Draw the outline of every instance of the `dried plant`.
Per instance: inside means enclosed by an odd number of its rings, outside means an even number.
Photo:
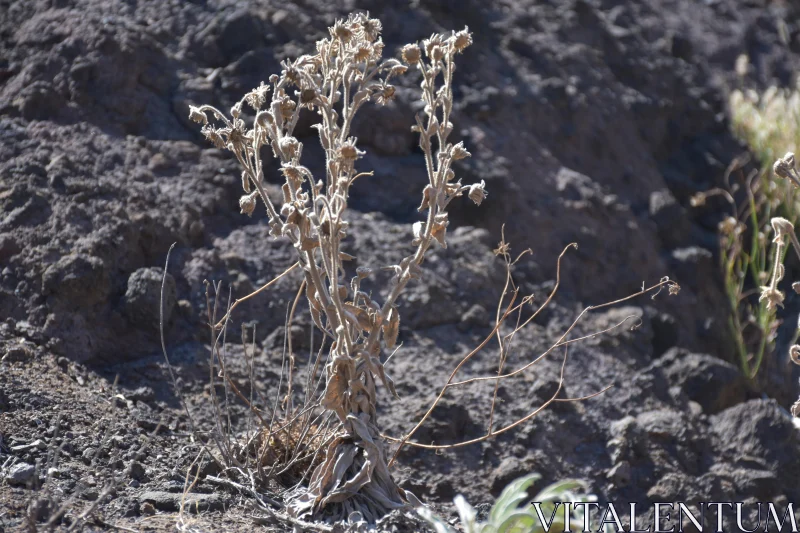
[[[777,159],[787,150],[793,151],[800,147],[800,87],[783,88],[772,86],[761,93],[751,89],[733,90],[729,98],[731,120],[734,131],[753,151],[759,161],[768,164]],[[737,64],[741,74],[745,74],[750,65],[747,55],[739,57]]]
[[[447,247],[448,205],[463,194],[478,205],[486,198],[485,183],[466,185],[455,179],[454,162],[471,156],[462,143],[451,143],[455,58],[473,42],[467,29],[447,35],[435,34],[420,44],[404,45],[401,60],[382,59],[381,22],[361,13],[335,23],[328,38],[317,42],[315,54],[282,63],[283,71],[243,97],[230,111],[230,118],[213,106],[190,107],[190,118],[203,125],[203,134],[218,147],[231,150],[243,168],[241,213],[252,215],[259,197],[266,207],[271,236],[290,240],[297,252],[297,262],[280,276],[299,268],[305,277],[287,314],[286,329],[288,333],[300,298],[305,294],[314,326],[324,336],[315,357],[310,358],[301,392],[295,391],[294,355],[289,334],[280,385],[268,417],[227,378],[225,391],[245,402],[260,419],[263,432],[249,436],[244,450],[259,456],[258,469],[268,467],[267,478],[295,472],[296,490],[290,492],[289,512],[292,516],[374,521],[389,511],[421,505],[413,495],[397,486],[390,473],[384,441],[399,442],[395,456],[406,445],[435,449],[469,444],[500,434],[528,420],[553,401],[575,401],[558,397],[561,387],[546,404],[502,429],[493,428],[497,382],[520,374],[557,348],[566,346],[593,335],[567,339],[580,317],[596,307],[589,307],[551,348],[532,362],[503,375],[505,361],[514,336],[549,304],[558,288],[528,318],[521,315],[534,302],[531,295],[518,300],[519,292],[510,275],[514,261],[505,242],[494,252],[506,261],[507,280],[497,308],[496,324],[485,340],[461,360],[424,418],[402,439],[384,436],[378,427],[376,388],[378,381],[396,397],[395,387],[382,362],[381,352],[396,348],[400,323],[398,300],[408,284],[424,275],[420,265],[432,246]],[[353,258],[341,247],[349,229],[346,217],[350,190],[356,180],[372,173],[358,172],[355,164],[363,154],[350,132],[355,114],[369,101],[384,105],[395,96],[392,79],[412,68],[419,70],[423,109],[412,129],[418,134],[428,176],[419,209],[427,219],[413,224],[412,252],[386,269],[395,274],[383,291],[363,289],[374,269],[360,266],[348,282],[345,263]],[[494,380],[495,390],[486,436],[457,444],[431,446],[410,440],[448,389],[481,380]],[[304,146],[293,134],[303,109],[316,112],[321,119],[316,127],[326,156],[324,180],[317,180],[301,162]],[[217,321],[218,285],[209,299],[209,322],[212,326],[212,382],[216,364],[225,377],[225,330],[235,305],[271,286],[274,280],[257,291],[226,306],[227,312]],[[457,382],[456,372],[495,337],[500,347],[500,360],[496,375]],[[282,205],[276,206],[267,193],[261,155],[262,147],[270,147],[284,177]],[[248,464],[234,444],[218,437],[218,447],[237,469]],[[676,293],[678,286],[666,279],[625,299],[664,287]],[[251,107],[256,116],[249,127],[244,120],[244,106]],[[220,421],[226,413],[215,403]],[[296,395],[304,397],[302,403],[294,404]]]
[[[792,246],[798,259],[800,259],[800,244],[795,233],[794,224],[785,218],[779,217],[773,217],[770,222],[774,235],[774,257],[770,271],[764,273],[769,282],[762,286],[759,300],[767,310],[773,310],[783,306],[785,296],[778,286],[785,274],[784,261],[788,245]],[[800,177],[795,164],[795,155],[790,152],[774,162],[773,169],[776,176],[786,181],[796,188],[800,188]],[[796,364],[800,365],[800,345],[794,344],[789,349],[790,360]],[[792,407],[791,411],[794,417],[800,416],[800,399]],[[800,294],[800,282],[795,282],[791,285],[794,291]],[[798,329],[795,333],[794,337],[795,343],[800,332],[800,323],[798,323]]]

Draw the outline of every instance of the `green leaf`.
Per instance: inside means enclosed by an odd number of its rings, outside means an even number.
[[[436,533],[457,533],[446,524],[442,518],[435,514],[427,507],[422,506],[415,509],[418,515],[431,525]]]
[[[501,524],[497,528],[497,533],[544,533],[544,530],[534,515],[529,514],[523,511],[516,511],[507,516]]]
[[[454,503],[457,509],[461,523],[465,529],[465,533],[479,533],[479,528],[475,521],[476,513],[475,509],[470,505],[462,495],[457,495],[454,500]]]
[[[550,501],[554,502],[559,501],[565,501],[565,496],[571,496],[578,490],[585,490],[585,484],[578,480],[568,479],[566,480],[558,481],[546,487],[535,496],[533,501],[541,502]]]
[[[533,473],[516,480],[509,484],[502,492],[489,514],[489,524],[501,524],[506,516],[516,510],[520,503],[528,499],[527,489],[542,477],[537,473]]]

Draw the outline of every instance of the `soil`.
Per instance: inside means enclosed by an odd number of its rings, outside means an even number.
[[[292,247],[270,238],[262,207],[250,218],[239,213],[240,171],[231,156],[210,146],[188,120],[188,104],[211,103],[225,109],[280,68],[280,60],[310,51],[337,17],[362,9],[383,21],[387,55],[432,33],[469,26],[475,41],[458,62],[454,135],[474,154],[456,168],[465,183],[485,180],[490,197],[480,206],[454,203],[448,249],[434,251],[401,302],[400,351],[388,362],[400,399],[380,391],[381,426],[396,437],[413,427],[461,357],[488,335],[504,279],[503,263],[493,253],[503,229],[513,251],[533,250],[513,271],[522,291],[543,302],[555,283],[557,255],[572,241],[580,246],[565,256],[555,301],[517,337],[506,366],[515,369],[545,351],[585,307],[629,295],[668,276],[682,284],[679,296],[646,296],[587,314],[574,334],[589,334],[634,316],[624,327],[571,347],[562,397],[580,397],[614,386],[591,400],[554,404],[522,427],[478,444],[440,452],[406,447],[393,471],[399,483],[450,519],[452,498],[461,492],[473,505],[492,501],[510,480],[533,471],[543,474],[539,486],[568,477],[581,478],[601,501],[648,504],[655,501],[800,501],[800,436],[786,408],[798,397],[797,373],[787,360],[785,343],[800,307],[794,294],[788,296],[778,347],[756,381],[741,376],[727,329],[728,310],[720,279],[716,225],[728,211],[721,201],[691,207],[690,195],[724,184],[729,164],[747,150],[731,134],[725,103],[731,87],[789,86],[800,63],[800,11],[792,2],[647,0],[277,2],[270,0],[0,0],[0,498],[0,531],[42,528],[61,509],[61,529],[86,511],[86,531],[122,527],[163,532],[179,526],[211,531],[289,530],[292,526],[253,508],[253,498],[211,481],[221,472],[207,457],[180,513],[187,471],[201,448],[193,433],[213,427],[209,362],[206,280],[220,282],[220,302],[246,295],[293,264]],[[366,154],[359,167],[376,171],[353,190],[351,252],[358,264],[380,268],[407,254],[425,175],[423,159],[410,130],[417,105],[416,78],[409,75],[391,106],[365,108],[354,132]],[[293,274],[236,308],[227,349],[234,377],[266,405],[278,387],[283,349],[283,323],[301,278]],[[494,383],[483,382],[448,396],[415,438],[443,445],[484,435]],[[552,395],[559,381],[560,353],[499,386],[498,427],[528,413]],[[166,254],[173,242],[165,288],[164,329],[174,383],[160,348],[158,309]],[[463,379],[495,373],[498,355],[489,348],[465,367]],[[310,119],[299,125],[311,170],[321,168],[323,161]],[[292,332],[301,367],[308,357],[310,319],[302,311]],[[253,376],[239,338],[240,326],[256,323]],[[380,527],[398,531],[422,528],[408,518],[393,516]],[[241,429],[251,421],[242,404],[231,402],[232,425]],[[737,56],[747,52],[752,66],[743,80],[733,71]],[[279,175],[270,171],[271,193],[279,194]],[[280,500],[279,486],[261,492]]]

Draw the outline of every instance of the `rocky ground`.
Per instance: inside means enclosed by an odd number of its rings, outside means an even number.
[[[382,394],[381,419],[388,435],[401,435],[417,421],[459,358],[487,334],[503,279],[503,264],[492,253],[504,224],[506,238],[517,252],[530,247],[534,253],[514,270],[521,287],[541,301],[554,284],[556,256],[570,241],[580,245],[565,258],[559,294],[552,306],[518,336],[508,364],[515,368],[545,350],[583,308],[627,295],[668,275],[683,286],[679,296],[644,297],[589,314],[575,333],[599,331],[633,314],[637,328],[625,327],[573,347],[566,369],[565,396],[580,397],[614,384],[604,395],[584,402],[555,404],[518,430],[480,444],[439,453],[405,449],[394,472],[401,485],[448,514],[457,492],[474,503],[489,502],[514,477],[537,470],[546,482],[579,476],[603,502],[690,501],[799,501],[800,439],[786,407],[797,397],[796,376],[781,354],[773,354],[760,381],[746,381],[735,366],[717,260],[716,228],[725,205],[689,206],[690,195],[722,184],[729,164],[746,149],[729,134],[725,92],[735,86],[788,85],[800,62],[799,12],[789,2],[646,0],[276,2],[271,0],[0,0],[0,412],[0,530],[41,527],[63,507],[70,521],[86,511],[87,529],[171,530],[177,524],[207,530],[252,530],[254,522],[280,531],[287,529],[253,510],[252,499],[201,478],[187,497],[198,513],[179,513],[187,468],[199,452],[180,398],[200,426],[211,424],[205,280],[222,281],[223,298],[245,295],[292,264],[292,248],[270,239],[262,210],[249,219],[238,212],[240,181],[237,162],[209,145],[187,119],[189,104],[212,103],[224,109],[280,68],[280,60],[310,51],[334,19],[359,8],[383,20],[387,54],[430,33],[469,26],[476,41],[461,59],[456,77],[455,134],[474,154],[457,169],[466,183],[485,179],[490,196],[482,206],[454,206],[451,245],[425,262],[424,276],[402,299],[401,351],[389,363],[401,400]],[[418,100],[412,75],[391,106],[365,110],[354,132],[367,154],[360,164],[376,173],[354,188],[351,251],[361,265],[384,266],[405,254],[425,178],[423,160],[410,129]],[[258,397],[274,395],[281,365],[283,323],[300,278],[289,275],[269,292],[238,307],[232,329],[257,321],[254,379],[245,373],[242,348],[231,342],[234,369]],[[483,435],[492,388],[487,385],[468,388],[447,399],[417,437],[443,444]],[[500,386],[498,423],[511,421],[547,399],[556,386],[560,359],[544,360],[525,376]],[[174,387],[160,350],[157,319],[162,267],[174,241],[166,287],[165,334],[178,385]],[[322,165],[309,120],[299,126],[312,169]],[[489,351],[464,370],[465,378],[491,372],[497,358]],[[743,81],[733,73],[737,56],[749,53],[752,67]],[[307,350],[307,318],[300,314],[294,343]],[[796,324],[797,302],[787,302],[786,323]],[[240,405],[232,413],[240,425],[248,418]],[[216,476],[214,463],[205,463],[202,476]]]

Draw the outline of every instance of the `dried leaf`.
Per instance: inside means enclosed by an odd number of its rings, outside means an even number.
[[[345,311],[351,315],[353,323],[359,327],[362,331],[369,331],[373,327],[367,311],[354,305],[349,303],[344,304]]]
[[[395,346],[399,332],[399,321],[400,323],[399,313],[396,307],[392,306],[386,319],[383,323],[382,329],[384,338],[387,348],[391,349]]]
[[[335,411],[341,417],[345,415],[345,395],[347,391],[347,379],[340,373],[336,372],[329,377],[326,386],[322,400],[321,405],[326,408]]]
[[[303,237],[301,242],[300,251],[310,251],[320,246],[318,238],[313,238]]]
[[[423,211],[430,206],[430,202],[431,194],[434,188],[429,184],[424,188],[423,192],[421,204],[418,208],[418,211]]]

